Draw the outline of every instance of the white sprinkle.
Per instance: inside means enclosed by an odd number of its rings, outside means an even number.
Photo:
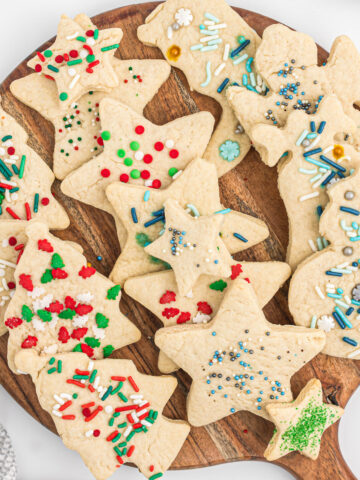
[[[329,145],[331,146],[326,147],[323,151],[322,153],[325,154],[334,149],[334,145]]]
[[[324,300],[325,298],[325,297],[321,290],[319,286],[316,286],[315,289],[319,297]]]
[[[141,424],[147,426],[147,427],[151,427],[152,425],[151,423],[143,419],[142,421],[141,419]]]
[[[317,191],[306,195],[304,195],[301,197],[300,197],[299,201],[302,202],[309,199],[314,198],[318,196],[319,196],[319,192]]]
[[[226,45],[225,43],[223,58],[223,59],[225,63],[227,61],[229,57],[230,45],[228,42]]]
[[[86,42],[89,46],[93,46],[95,43],[95,39],[91,37],[87,38]]]
[[[79,34],[80,33],[76,32],[75,33],[66,37],[67,40],[71,40],[77,37]]]
[[[88,437],[92,436],[93,434],[93,430],[87,430],[89,431],[85,432],[85,436]]]
[[[143,159],[144,155],[145,154],[141,151],[137,151],[134,156],[136,160],[141,161]]]
[[[91,371],[93,370],[94,366],[94,362],[91,360],[90,359],[88,366],[88,370]]]
[[[60,396],[62,398],[66,398],[64,399],[71,400],[72,398],[72,396],[70,394],[66,393],[61,393]]]
[[[63,405],[65,403],[63,399],[59,396],[56,394],[53,395],[53,396],[56,401],[57,402],[61,405]]]
[[[113,407],[111,405],[107,405],[105,408],[105,412],[109,414],[111,414],[113,411]]]
[[[309,239],[308,242],[310,247],[313,252],[316,252],[317,250],[317,249],[313,240],[311,239]]]
[[[133,399],[142,399],[143,397],[143,395],[141,394],[134,394],[130,395],[130,398]]]
[[[220,64],[216,69],[214,73],[214,76],[218,76],[226,66],[226,63],[224,62]]]
[[[304,150],[305,152],[309,151],[315,147],[319,142],[321,138],[321,135],[318,135],[314,140],[308,147],[304,148]]]
[[[132,428],[131,424],[130,426],[128,426],[124,433],[124,437],[126,438],[130,433],[132,429]]]
[[[63,415],[59,412],[55,410],[53,410],[52,413],[53,415],[61,418],[62,416]]]
[[[167,141],[166,139],[165,146],[168,148],[173,148],[174,146],[174,141],[172,139],[168,139]]]
[[[74,77],[76,74],[76,70],[73,68],[69,68],[68,71],[69,76]]]
[[[72,89],[78,81],[80,78],[80,74],[77,74],[73,79],[70,84],[69,87],[69,89]]]
[[[223,23],[221,24],[217,24],[209,26],[208,29],[209,31],[214,30],[227,28],[227,24]]]
[[[200,42],[205,42],[205,43],[209,41],[214,40],[219,38],[219,35],[212,35],[208,36],[202,37],[200,39]]]
[[[167,31],[167,35],[168,39],[171,39],[173,36],[173,30],[171,26],[168,26]]]
[[[352,358],[360,354],[360,349],[357,349],[351,352],[347,355],[348,358]]]

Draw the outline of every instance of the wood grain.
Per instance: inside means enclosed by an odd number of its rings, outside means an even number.
[[[243,253],[236,259],[256,261],[284,260],[288,234],[288,224],[285,210],[277,189],[277,172],[263,164],[252,149],[239,166],[220,179],[221,194],[224,205],[263,219],[270,228],[270,237],[263,243]],[[240,412],[203,428],[193,428],[187,440],[173,465],[174,469],[193,468],[246,459],[260,459],[273,431],[273,424],[247,412]],[[56,234],[61,238],[76,241],[82,245],[88,259],[102,273],[108,276],[119,253],[119,249],[113,219],[106,213],[68,198],[62,194],[57,180],[53,188],[54,195],[65,207],[71,219],[71,227]],[[292,379],[293,392],[296,396],[309,379],[315,375],[321,380],[328,401],[337,402],[344,407],[359,383],[359,369],[356,361],[333,358],[320,354],[310,363],[304,366]],[[145,110],[145,116],[156,124],[163,124],[181,116],[201,110],[210,110],[218,120],[221,110],[214,100],[190,91],[184,76],[180,71],[173,69],[171,76]],[[346,480],[355,479],[342,457],[338,443],[338,425],[325,431],[318,461],[312,461],[296,453],[288,455],[276,462],[298,478],[309,480],[341,479]],[[0,89],[4,108],[24,126],[30,135],[30,144],[50,166],[52,165],[53,137],[53,127],[37,113],[16,100],[9,91],[9,86],[12,81],[29,73],[25,59],[4,81]],[[136,33],[137,26],[143,23],[148,14],[156,7],[157,2],[120,8],[94,17],[94,23],[101,28],[120,27],[125,31],[119,53],[122,59],[141,58],[162,58],[160,51],[143,45],[137,40]],[[158,351],[153,342],[154,333],[161,326],[160,321],[139,304],[123,294],[121,308],[142,331],[142,339],[134,345],[115,352],[114,358],[131,358],[141,372],[158,375],[157,364]],[[6,360],[7,335],[0,339],[0,382],[24,409],[50,430],[55,431],[51,417],[40,408],[30,377],[13,375],[7,367]],[[186,418],[185,400],[190,384],[190,378],[180,370],[176,374],[179,384],[164,413],[171,418]],[[270,321],[283,324],[292,323],[287,306],[287,286],[284,286],[264,310]],[[235,9],[261,36],[264,29],[275,21],[247,10]],[[326,60],[328,53],[319,47],[319,62]],[[50,45],[51,40],[38,49],[42,50]],[[104,258],[101,262],[97,261],[98,254]]]

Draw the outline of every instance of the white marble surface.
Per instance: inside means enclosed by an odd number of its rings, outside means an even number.
[[[65,13],[71,16],[83,11],[90,16],[128,3],[132,0],[64,0],[60,1],[38,0],[31,2],[27,0],[14,0],[1,3],[0,47],[1,51],[0,72],[0,81],[34,49],[55,34],[59,15]],[[0,386],[0,422],[4,424],[13,440],[19,467],[19,480],[91,480],[92,477],[77,454],[65,448],[59,438],[46,430],[19,407]],[[351,37],[360,49],[360,31],[359,27],[360,5],[359,0],[304,0],[296,2],[285,0],[231,0],[231,4],[258,12],[283,22],[299,30],[312,35],[319,44],[328,49],[336,36],[345,33]],[[241,478],[249,480],[259,480],[265,477],[270,479],[285,480],[295,478],[278,467],[262,462],[240,462],[205,469],[173,472],[168,472],[165,478],[169,480],[181,480],[186,476],[187,480],[214,480],[220,477]],[[360,456],[358,452],[358,432],[360,424],[360,393],[358,390],[348,405],[346,413],[340,423],[340,444],[345,457],[356,476],[360,479]],[[133,480],[143,478],[136,470],[125,466],[112,478],[122,478],[126,480]]]

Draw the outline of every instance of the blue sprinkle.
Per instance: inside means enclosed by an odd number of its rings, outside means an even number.
[[[133,223],[137,224],[138,222],[138,220],[135,207],[132,207],[131,210],[131,212]]]
[[[149,199],[150,197],[150,191],[147,190],[144,194],[144,197],[143,198],[146,203]]]
[[[332,314],[334,318],[342,329],[345,329],[345,324],[337,313],[338,312],[332,312]]]
[[[325,127],[326,123],[326,121],[322,121],[319,126],[317,131],[320,135],[322,133]]]
[[[358,342],[348,337],[343,337],[343,341],[353,346],[357,346],[358,344]]]
[[[235,413],[235,409],[233,408],[230,409],[231,413]]]
[[[338,170],[342,172],[346,172],[346,169],[342,166],[331,160],[325,156],[324,155],[320,155],[320,159],[324,161],[326,163],[332,166]]]
[[[247,239],[238,233],[233,233],[233,236],[238,239],[244,242],[245,243],[249,242],[248,241]]]
[[[308,151],[303,154],[304,157],[310,156],[314,154],[316,154],[322,152],[322,148],[318,147],[319,148],[316,148],[312,150]]]
[[[358,210],[347,207],[341,206],[340,208],[340,212],[341,211],[352,214],[358,216],[360,215],[360,212]]]
[[[224,209],[214,212],[214,214],[225,214],[231,212],[231,209],[229,208],[225,209]]]
[[[250,40],[247,39],[239,45],[236,49],[231,52],[230,57],[233,58],[237,55],[245,48],[250,44]]]
[[[349,307],[347,311],[345,312],[347,316],[349,316],[353,313],[354,309],[354,307]]]
[[[222,92],[228,83],[229,83],[230,79],[228,78],[226,78],[220,85],[217,90],[218,93],[222,93]]]
[[[163,215],[161,216],[156,217],[149,221],[144,224],[145,229],[146,228],[160,221],[165,221],[165,216]]]
[[[338,272],[333,272],[329,270],[329,271],[324,272],[327,274],[325,275],[334,276],[342,277],[343,275],[342,273]]]
[[[214,330],[212,333],[212,336],[216,336],[216,332]]]
[[[97,260],[100,261],[102,260],[102,256],[97,256]]]
[[[315,132],[316,130],[316,126],[314,121],[312,121],[311,120],[310,125],[311,132]]]

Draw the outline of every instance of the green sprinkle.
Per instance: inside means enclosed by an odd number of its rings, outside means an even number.
[[[108,326],[109,320],[109,319],[102,314],[103,313],[98,312],[95,317],[98,328],[105,328]]]
[[[36,193],[34,197],[34,203],[33,210],[36,214],[38,212],[39,200],[39,193]]]
[[[118,157],[122,158],[124,157],[126,153],[124,149],[118,149],[117,152]]]
[[[117,425],[118,428],[125,428],[127,426],[127,422],[123,422],[123,423]]]
[[[114,417],[116,418],[120,416],[121,412],[116,412],[113,414],[113,418]]]
[[[61,257],[58,253],[54,253],[52,256],[51,263],[52,268],[56,269],[59,268],[63,268],[65,265]]]
[[[20,166],[19,173],[19,179],[22,179],[23,177],[25,167],[26,157],[25,155],[22,155]]]
[[[134,151],[137,151],[140,147],[140,146],[139,142],[135,141],[132,141],[130,144],[130,149]]]
[[[44,53],[43,53],[46,58],[50,58],[53,54],[53,53],[52,51],[48,49],[49,50],[45,50]]]
[[[111,395],[114,395],[120,391],[123,386],[123,382],[119,382],[118,386],[112,390]]]
[[[4,142],[13,138],[12,135],[4,135],[6,136],[2,137],[1,141]]]
[[[85,43],[86,42],[86,38],[82,36],[78,36],[77,38],[76,36],[76,40],[80,41]]]
[[[128,443],[124,441],[120,443],[119,442],[118,447],[120,447],[121,448],[126,446],[127,444]]]
[[[112,345],[108,345],[103,348],[103,354],[104,358],[105,358],[111,355],[111,353],[114,351],[114,347]]]
[[[157,473],[153,475],[151,477],[150,476],[148,480],[155,480],[163,476],[163,473],[159,472],[160,473]]]
[[[130,172],[130,176],[134,179],[138,179],[140,176],[140,171],[138,169],[134,169]]]
[[[57,73],[58,71],[59,73],[59,69],[56,67],[52,65],[47,65],[47,68],[52,71]]]
[[[73,319],[76,313],[75,310],[70,309],[66,309],[64,310],[58,314],[58,317],[62,319]]]
[[[112,386],[110,385],[107,389],[103,396],[101,398],[102,401],[105,401],[108,397],[110,394],[112,390]],[[86,339],[85,340],[86,342]]]
[[[75,352],[82,352],[81,343],[78,344],[74,347],[72,351]]]
[[[152,418],[148,417],[147,417],[144,419],[152,424],[154,424],[154,420]]]
[[[111,135],[110,131],[106,131],[108,130],[101,132],[101,138],[105,141],[106,141],[110,140],[111,136]]]
[[[118,42],[117,44],[115,44],[105,47],[101,48],[101,52],[102,50],[103,52],[118,48],[119,46]]]
[[[44,284],[51,282],[53,280],[52,273],[50,269],[46,269],[41,278],[41,283]]]
[[[219,280],[214,282],[209,285],[209,288],[216,291],[220,291],[223,292],[223,290],[227,287],[227,283],[221,279]]]
[[[88,375],[73,375],[72,379],[73,378],[75,380],[86,380],[88,379]]]
[[[121,451],[116,445],[114,448],[114,450],[117,454],[118,456],[122,456]]]
[[[59,98],[62,102],[63,101],[67,100],[68,96],[69,95],[65,92],[61,92],[59,96]]]
[[[32,319],[34,315],[34,314],[30,308],[26,305],[25,304],[22,306],[22,310],[21,313],[22,317],[25,321],[30,322]]]
[[[50,369],[46,372],[49,374],[53,374],[52,373],[56,372],[56,368],[54,367]]]
[[[119,392],[118,395],[121,400],[126,403],[128,402],[128,400],[126,396],[121,392]]]
[[[95,28],[93,37],[96,41],[97,40],[99,35],[99,31],[97,28],[96,30]]]
[[[68,66],[72,66],[75,65],[80,64],[82,63],[82,59],[73,59],[75,60],[68,61],[67,64]]]
[[[51,357],[50,361],[49,359],[49,364],[52,365],[55,363],[55,357]]]
[[[116,300],[120,292],[121,288],[121,286],[120,285],[114,285],[114,286],[109,289],[108,289],[107,293],[107,297],[105,297],[109,300]]]
[[[92,371],[89,381],[91,383],[93,383],[95,379],[97,374],[97,370],[96,369]]]
[[[49,322],[52,320],[52,316],[51,312],[48,311],[43,309],[39,309],[41,310],[37,310],[37,314],[41,320],[45,322]]]
[[[109,426],[113,426],[114,425],[114,421],[115,421],[114,417],[111,417],[108,424]]]
[[[139,246],[144,247],[151,243],[151,241],[147,234],[143,233],[137,233],[135,237],[136,241],[136,242]]]
[[[154,411],[153,415],[153,419],[156,420],[158,416],[158,411]]]
[[[100,346],[100,341],[97,339],[93,337],[86,337],[85,339],[85,343],[90,346],[90,347],[95,348]]]
[[[127,443],[128,442],[132,439],[135,434],[135,431],[134,430],[132,431],[131,432],[126,438]]]
[[[89,54],[88,56],[87,54],[86,61],[89,63],[93,62],[94,60],[95,62],[95,55],[91,54]]]
[[[173,167],[169,169],[168,172],[169,176],[172,177],[178,172],[178,169],[174,167]]]
[[[116,443],[119,439],[120,441],[121,435],[121,433],[118,433],[118,435],[112,439],[112,443]],[[113,418],[112,420],[114,420]],[[118,446],[120,446],[119,444]]]
[[[58,373],[61,373],[62,371],[62,360],[58,360],[57,369]]]
[[[129,166],[131,166],[133,164],[133,160],[130,158],[125,158],[124,161],[124,165]]]
[[[72,395],[73,399],[77,399],[78,397],[78,395],[79,394],[75,393]]]

